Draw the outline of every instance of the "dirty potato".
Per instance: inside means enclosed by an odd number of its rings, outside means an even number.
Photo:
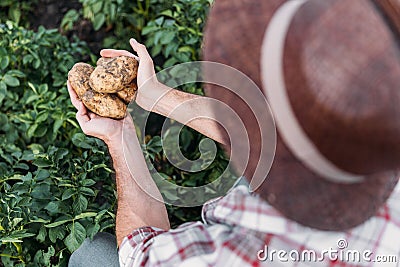
[[[89,88],[82,97],[82,101],[87,108],[93,112],[99,115],[104,117],[108,117],[116,119],[121,119],[125,117],[127,107],[123,101],[113,94],[102,93],[96,92]]]
[[[72,87],[75,91],[80,99],[81,99],[84,94],[86,91],[91,89],[89,83],[89,78],[94,69],[91,65],[84,63],[76,63],[73,67],[68,73],[68,79]]]
[[[86,107],[93,112],[101,116],[116,119],[121,119],[125,117],[127,109],[127,105],[134,99],[137,88],[136,81],[138,62],[133,58],[123,56],[113,58],[100,58],[97,62],[97,67],[95,68],[88,64],[84,63],[79,63],[75,64],[68,74],[68,78],[73,88]]]
[[[137,77],[137,71],[138,63],[135,58],[124,56],[121,56],[113,58],[107,59],[102,59],[98,60],[97,64],[98,64],[94,71],[91,73],[89,82],[92,89],[97,92],[106,93],[115,93],[123,89],[127,85],[131,83],[133,79]]]
[[[136,83],[131,83],[127,85],[123,89],[117,92],[116,95],[121,99],[127,104],[128,104],[135,98],[137,87]]]
[[[105,64],[113,59],[114,58],[109,58],[101,57],[97,60],[96,65],[97,66],[103,65]]]

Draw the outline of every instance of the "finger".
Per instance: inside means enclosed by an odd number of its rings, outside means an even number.
[[[138,55],[140,59],[152,60],[151,57],[148,52],[146,47],[142,44],[139,43],[133,38],[130,39],[130,44],[133,49]]]
[[[153,77],[154,79],[155,75],[155,72],[152,58],[148,52],[146,47],[142,44],[138,43],[135,39],[131,38],[130,43],[133,49],[136,51],[139,56],[140,60],[139,64],[138,77],[138,86],[141,87],[143,86],[143,82]]]
[[[78,116],[82,118],[86,121],[89,121],[90,119],[90,117],[87,109],[82,102],[81,102],[78,107],[77,117]]]
[[[123,56],[134,57],[137,61],[138,59],[139,58],[130,52],[125,50],[123,50],[107,49],[103,49],[100,51],[100,55],[103,57],[112,57]]]
[[[92,112],[88,112],[88,117],[89,115],[90,120],[94,119],[98,117],[98,115]]]
[[[84,103],[81,103],[76,114],[76,118],[81,128],[84,133],[87,133],[86,128],[87,123],[91,120],[90,119],[87,113],[87,111],[83,104]]]
[[[71,101],[74,107],[78,109],[79,106],[81,102],[78,98],[78,97],[75,91],[72,87],[69,81],[67,81],[67,86],[68,92],[70,96]]]
[[[87,123],[89,122],[89,118],[87,116],[83,116],[78,112],[77,111],[76,118],[82,130],[85,132],[86,124]]]
[[[86,117],[88,121],[96,118],[99,117],[98,115],[94,113],[87,109],[87,108],[81,101],[79,108],[80,116],[86,116]]]

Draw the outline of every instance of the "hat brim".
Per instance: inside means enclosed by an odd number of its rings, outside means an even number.
[[[276,154],[270,173],[258,191],[261,196],[286,216],[291,219],[308,226],[326,230],[343,230],[356,226],[374,215],[387,199],[397,183],[399,175],[399,171],[392,171],[377,173],[366,176],[364,182],[355,184],[345,184],[330,182],[318,176],[304,166],[285,145],[282,139],[278,136]],[[219,62],[235,68],[248,75],[261,89],[262,87],[260,68],[261,48],[265,31],[275,11],[286,1],[282,0],[256,1],[234,0],[217,0],[210,12],[205,32],[203,60]],[[233,107],[241,118],[249,117],[249,109],[235,96],[228,91],[225,92],[213,85],[206,85],[205,91],[206,95],[223,101]],[[259,134],[252,126],[248,119],[244,121],[247,129],[254,141],[250,143],[251,147],[250,162],[244,174],[250,179],[258,162],[260,151],[258,146]],[[206,71],[206,75],[215,75]],[[304,8],[313,8],[310,6]]]

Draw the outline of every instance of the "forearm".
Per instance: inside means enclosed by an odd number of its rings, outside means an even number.
[[[129,142],[122,142],[122,136],[118,136],[107,142],[113,161],[114,168],[116,172],[116,180],[118,199],[118,203],[116,223],[116,232],[118,245],[120,245],[124,237],[130,233],[135,229],[144,226],[152,226],[167,230],[170,228],[166,208],[164,204],[154,198],[162,199],[160,193],[149,172],[137,138],[134,129],[124,131],[125,140],[129,140]]]
[[[229,144],[229,138],[225,130],[216,120],[213,112],[215,109],[211,108],[211,105],[215,104],[215,101],[207,97],[192,94],[170,88],[158,82],[157,90],[152,89],[153,94],[143,99],[141,101],[145,107],[151,111],[177,121],[188,126],[193,129],[218,142],[225,145]],[[146,88],[147,90],[151,90],[151,88]]]

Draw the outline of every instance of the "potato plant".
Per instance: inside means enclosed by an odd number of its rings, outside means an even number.
[[[0,230],[0,266],[66,266],[71,253],[77,249],[84,239],[102,231],[114,232],[116,199],[114,172],[107,148],[101,140],[83,135],[75,119],[75,110],[70,102],[66,87],[67,73],[76,62],[86,62],[93,65],[97,58],[82,41],[75,38],[69,40],[56,29],[46,29],[42,26],[35,32],[19,25],[30,25],[26,15],[31,7],[40,0],[6,1],[0,5],[7,7],[0,10]],[[108,30],[102,46],[127,49],[128,37],[134,37],[146,44],[155,60],[157,70],[178,63],[199,59],[203,28],[210,0],[180,0],[176,1],[150,0],[143,1],[107,0],[80,0],[83,9],[67,11],[60,27],[64,27],[64,33],[83,16],[92,21],[95,30]],[[145,156],[149,158],[154,166],[150,166],[151,172],[156,170],[173,183],[186,186],[198,186],[208,183],[221,175],[228,162],[220,148],[216,157],[206,170],[193,173],[172,166],[165,157],[161,143],[160,133],[157,127],[146,133]],[[180,149],[187,158],[196,159],[200,156],[199,143],[204,137],[196,132],[184,127],[180,134]],[[167,206],[172,226],[188,221],[200,219],[200,207],[188,208]],[[191,93],[202,94],[201,84],[188,84],[180,88]],[[214,188],[225,187],[232,183],[234,179],[224,179]],[[174,191],[166,191],[162,194],[167,200],[175,197]],[[176,124],[165,134],[173,136],[180,127]]]
[[[77,60],[90,60],[90,52],[83,43],[76,41],[71,43],[56,30],[46,30],[42,27],[36,33],[17,26],[11,22],[0,24],[0,120],[2,126],[0,130],[0,248],[1,263],[5,266],[36,266],[65,265],[70,253],[76,249],[87,236],[92,236],[99,231],[111,230],[114,226],[114,215],[115,195],[110,160],[104,143],[97,139],[86,137],[80,130],[75,120],[75,111],[70,102],[65,86],[67,72]]]

